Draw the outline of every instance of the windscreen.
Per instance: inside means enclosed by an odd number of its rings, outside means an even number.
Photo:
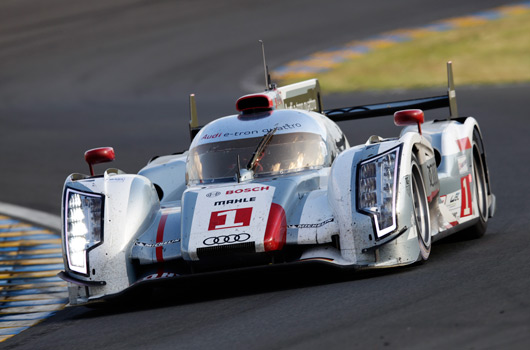
[[[319,134],[302,132],[274,135],[261,154],[257,156],[253,169],[256,177],[288,173],[325,166],[329,166],[330,159],[326,144]],[[190,150],[187,163],[187,174],[188,182],[192,184],[199,183],[208,183],[220,181],[231,181],[235,179],[238,167],[238,155],[241,169],[246,168],[263,137],[241,139],[210,143],[199,145]]]

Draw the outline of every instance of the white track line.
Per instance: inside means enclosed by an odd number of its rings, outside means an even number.
[[[2,202],[0,202],[0,214],[2,214],[26,221],[55,230],[60,232],[61,228],[61,220],[60,216],[54,215],[44,212],[24,207]]]

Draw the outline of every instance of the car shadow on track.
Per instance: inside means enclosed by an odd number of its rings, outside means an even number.
[[[143,310],[178,306],[232,298],[276,292],[339,283],[352,283],[356,281],[406,273],[422,273],[423,269],[418,263],[406,266],[383,269],[369,270],[362,270],[344,269],[316,262],[314,263],[273,265],[264,267],[236,270],[179,277],[175,279],[156,281],[138,286],[119,296],[102,303],[68,308],[75,312],[68,312],[67,318],[81,319],[116,314],[135,312]],[[479,240],[462,239],[456,235],[444,239],[434,244],[431,256],[425,267],[429,270],[436,270],[437,266],[457,255],[465,254],[479,241],[488,241],[495,238],[488,235]]]
[[[380,277],[389,274],[399,274],[410,270],[410,266],[389,269],[369,270],[348,270],[317,264],[307,264],[307,266],[294,266],[284,265],[238,271],[229,271],[212,274],[191,276],[168,281],[151,283],[137,287],[122,295],[107,302],[77,307],[75,312],[71,315],[74,319],[98,317],[113,314],[134,312],[149,309],[162,308],[261,294],[338,283],[347,283],[359,280]]]

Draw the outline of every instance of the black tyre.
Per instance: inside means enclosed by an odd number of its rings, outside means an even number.
[[[426,193],[422,173],[419,164],[415,156],[413,155],[411,169],[411,190],[415,224],[418,240],[420,253],[418,259],[419,260],[427,260],[430,254],[432,241],[431,237],[430,222],[429,207]]]

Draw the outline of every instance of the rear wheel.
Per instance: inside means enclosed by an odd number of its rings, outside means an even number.
[[[414,216],[414,223],[416,228],[420,252],[418,260],[427,260],[430,254],[431,248],[431,238],[430,223],[429,208],[422,175],[417,159],[414,156],[412,160],[411,175],[412,182],[411,184],[412,200]]]
[[[482,237],[485,233],[487,228],[487,221],[489,216],[488,195],[488,190],[484,165],[482,159],[475,142],[473,149],[473,177],[475,197],[477,205],[478,217],[478,222],[473,226],[462,231],[462,236],[467,239],[474,239]]]

